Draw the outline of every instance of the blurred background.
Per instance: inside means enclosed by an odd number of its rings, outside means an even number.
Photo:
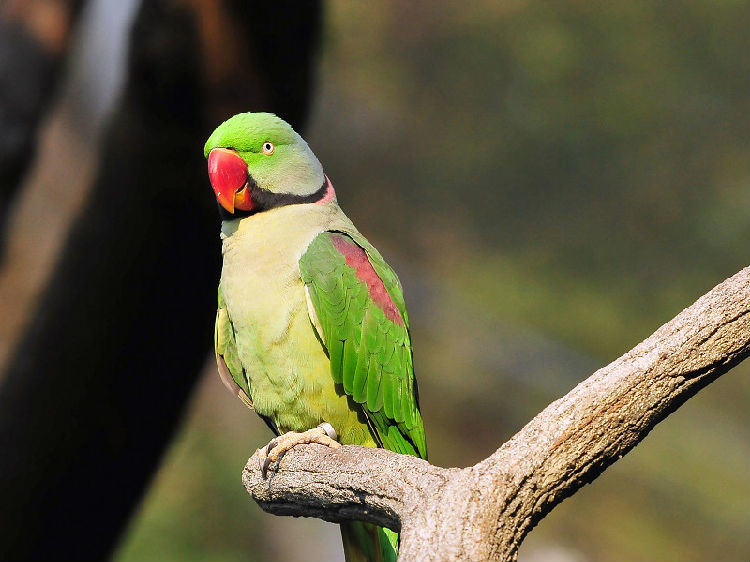
[[[711,287],[750,263],[750,6],[743,1],[625,2],[350,2],[247,4],[230,0],[11,0],[0,9],[0,174],[3,257],[0,267],[0,451],[0,557],[4,559],[112,559],[116,561],[343,560],[337,527],[320,521],[272,517],[261,512],[244,491],[239,478],[248,456],[271,437],[264,423],[224,389],[214,371],[212,335],[219,262],[218,216],[202,158],[202,142],[220,121],[239,111],[274,110],[303,132],[335,186],[341,206],[398,271],[406,291],[431,463],[464,467],[489,455],[551,401],[646,337]],[[750,560],[750,367],[746,362],[704,390],[655,429],[641,445],[544,519],[519,551],[521,562]]]

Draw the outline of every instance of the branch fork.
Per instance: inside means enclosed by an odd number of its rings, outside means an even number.
[[[299,445],[284,456],[277,470],[264,479],[255,456],[249,460],[242,475],[245,487],[262,509],[272,514],[315,517],[334,522],[364,520],[401,532],[399,561],[454,560],[516,560],[520,544],[533,527],[564,499],[595,478],[645,438],[651,429],[696,393],[750,355],[750,266],[724,281],[623,356],[593,374],[560,399],[553,402],[491,456],[465,469],[436,467],[423,460],[381,449],[353,446],[332,449],[317,445]]]

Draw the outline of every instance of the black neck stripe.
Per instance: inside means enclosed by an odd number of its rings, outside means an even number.
[[[256,206],[252,211],[235,210],[235,213],[230,213],[219,204],[219,209],[220,215],[222,220],[230,220],[247,217],[264,211],[278,207],[295,204],[314,203],[323,199],[327,193],[328,182],[324,180],[322,186],[316,191],[308,195],[300,195],[284,193],[277,193],[259,187],[251,175],[248,174],[248,182],[252,199]]]

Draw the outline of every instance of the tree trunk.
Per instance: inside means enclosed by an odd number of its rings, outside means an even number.
[[[7,370],[0,395],[0,560],[86,560],[107,558],[173,434],[189,393],[211,347],[220,256],[218,211],[207,179],[202,150],[206,136],[222,120],[239,111],[272,110],[299,126],[307,112],[314,55],[321,18],[320,2],[298,4],[151,0],[143,3],[131,36],[128,75],[123,101],[109,127],[98,178],[64,248],[41,303]]]

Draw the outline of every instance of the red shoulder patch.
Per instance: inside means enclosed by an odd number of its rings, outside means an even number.
[[[340,234],[332,234],[331,239],[335,248],[345,257],[346,265],[354,269],[357,278],[366,283],[370,297],[385,314],[388,319],[399,325],[403,325],[403,320],[398,309],[388,293],[384,285],[371,264],[365,251],[354,242]]]

